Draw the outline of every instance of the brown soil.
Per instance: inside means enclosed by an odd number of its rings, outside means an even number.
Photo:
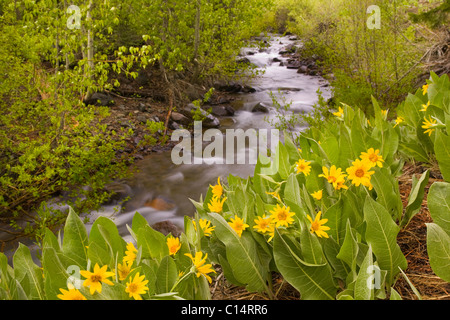
[[[450,300],[450,283],[446,282],[435,275],[430,266],[427,250],[427,244],[426,240],[427,232],[426,223],[433,222],[427,205],[427,197],[429,188],[434,182],[443,180],[432,178],[433,176],[440,177],[438,170],[431,168],[430,180],[425,190],[425,194],[421,210],[399,234],[397,239],[398,243],[408,262],[408,267],[405,272],[408,278],[420,294],[422,299],[427,300]],[[418,165],[408,164],[404,169],[404,173],[399,179],[400,190],[404,206],[407,205],[409,194],[411,190],[411,179],[412,175],[420,175],[424,168]],[[418,298],[414,293],[410,286],[404,278],[400,277],[394,288],[397,290],[404,300],[417,300]]]

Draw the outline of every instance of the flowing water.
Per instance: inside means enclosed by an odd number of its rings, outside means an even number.
[[[145,217],[150,224],[167,220],[172,222],[182,228],[183,224],[183,216],[194,214],[194,208],[189,199],[198,201],[201,195],[205,194],[210,184],[214,185],[220,176],[223,182],[229,174],[246,178],[253,174],[254,164],[187,164],[175,165],[171,158],[171,152],[150,155],[136,164],[139,171],[128,184],[132,195],[124,210],[111,206],[94,213],[91,220],[94,221],[96,216],[101,215],[113,218],[123,236],[128,237],[127,224],[131,225],[132,217],[136,211]],[[262,76],[254,80],[250,85],[257,90],[253,93],[242,93],[236,94],[233,106],[237,110],[233,116],[220,127],[222,133],[227,129],[271,129],[270,120],[274,120],[277,114],[271,94],[279,101],[283,99],[291,104],[290,109],[293,113],[309,112],[313,109],[313,105],[318,101],[317,91],[319,87],[325,100],[331,96],[323,78],[297,73],[297,69],[289,69],[284,66],[280,66],[280,62],[273,62],[276,57],[285,64],[287,59],[280,55],[280,51],[291,43],[302,45],[299,41],[291,40],[286,36],[274,36],[267,40],[269,45],[265,50],[259,50],[255,48],[246,48],[242,50],[243,56],[256,66],[258,70],[264,72]],[[269,109],[269,113],[257,112],[251,112],[252,108],[260,102]],[[162,199],[165,209],[147,205],[154,199]],[[235,152],[240,153],[248,153],[249,149],[245,147]],[[296,130],[303,130],[300,125]]]
[[[246,178],[252,175],[254,170],[254,164],[187,164],[175,165],[171,158],[171,151],[149,155],[135,164],[139,172],[122,186],[129,190],[130,199],[124,206],[114,205],[104,206],[99,210],[91,213],[89,222],[86,226],[88,231],[97,217],[102,216],[111,218],[117,225],[120,233],[127,241],[131,240],[126,225],[131,225],[134,214],[138,212],[146,218],[150,225],[163,221],[169,221],[182,228],[185,215],[191,216],[194,212],[194,207],[189,199],[198,201],[201,195],[205,194],[210,184],[215,185],[219,176],[224,182],[229,174]],[[242,55],[255,65],[264,74],[249,84],[257,91],[252,93],[235,93],[233,105],[236,111],[233,117],[220,118],[223,125],[219,128],[224,134],[226,129],[271,129],[270,120],[274,120],[278,112],[274,105],[271,93],[279,102],[283,99],[291,104],[289,110],[295,113],[309,112],[313,109],[313,105],[319,100],[316,91],[320,88],[325,99],[331,96],[325,80],[320,77],[297,73],[297,69],[289,69],[281,65],[279,60],[285,64],[288,58],[282,57],[279,52],[290,44],[301,45],[300,41],[290,40],[288,36],[273,36],[267,39],[268,47],[262,50],[255,48],[246,48],[242,49]],[[253,107],[260,102],[269,109],[269,113],[257,112],[252,112]],[[248,146],[236,150],[237,156],[249,153]],[[303,130],[300,124],[295,130]]]

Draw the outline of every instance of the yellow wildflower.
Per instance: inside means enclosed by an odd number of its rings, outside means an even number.
[[[268,240],[267,241],[269,242],[274,238],[275,226],[272,222],[268,227],[268,231],[267,232],[269,236]]]
[[[97,292],[101,293],[102,289],[102,283],[105,283],[109,285],[114,285],[108,278],[116,275],[112,272],[107,272],[107,265],[100,268],[97,263],[94,267],[94,272],[86,271],[80,271],[81,275],[87,279],[83,283],[84,286],[90,288],[90,293],[93,294],[97,291]]]
[[[394,128],[404,121],[405,120],[401,117],[397,117],[397,119],[395,121],[396,125],[395,123]]]
[[[199,222],[198,222],[200,226],[203,231],[203,234],[206,236],[210,236],[212,235],[212,231],[214,231],[215,227],[216,226],[211,226],[211,221],[204,219],[199,219]],[[197,221],[193,220],[194,229],[197,230],[196,227],[196,222]]]
[[[149,281],[147,280],[143,280],[145,279],[145,275],[140,276],[139,272],[137,272],[133,280],[128,281],[126,287],[125,292],[129,293],[129,297],[131,298],[132,297],[136,300],[142,300],[141,294],[142,295],[147,293],[145,292],[149,290],[150,289],[146,286]]]
[[[131,267],[133,262],[129,262],[123,261],[123,262],[121,265],[119,262],[118,267],[118,272],[119,280],[125,280],[130,273],[133,269]]]
[[[224,202],[225,202],[227,198],[225,196],[221,201],[219,197],[214,196],[208,205],[209,210],[212,212],[220,213],[222,211]]]
[[[342,169],[340,168],[335,168],[337,167],[333,164],[329,170],[325,165],[322,169],[324,174],[320,174],[319,177],[323,177],[326,178],[329,183],[332,184],[335,189],[335,190],[339,190],[343,188],[348,190],[348,187],[344,184],[346,175],[342,173]]]
[[[338,110],[338,112],[333,113],[333,115],[339,118],[343,118],[344,116],[344,111],[342,107],[339,107]]]
[[[426,112],[429,106],[430,106],[430,102],[429,100],[427,104],[422,104],[422,109],[419,111]]]
[[[422,127],[423,129],[427,129],[428,130],[424,131],[425,134],[428,133],[430,137],[432,133],[435,129],[436,126],[437,128],[437,120],[431,118],[431,116],[430,116],[428,121],[425,117],[424,120]]]
[[[280,207],[277,203],[277,205],[273,210],[269,211],[271,214],[272,221],[276,224],[276,227],[283,226],[287,227],[294,222],[294,219],[291,217],[295,215],[295,213],[294,212],[290,212],[290,207],[285,207],[287,206]]]
[[[272,219],[270,216],[268,217],[267,218],[265,214],[263,217],[257,217],[254,221],[256,225],[252,227],[255,229],[259,232],[263,234],[269,231],[272,220]]]
[[[374,171],[368,171],[373,167],[370,161],[366,159],[362,160],[357,159],[353,162],[351,167],[347,168],[348,178],[350,180],[352,180],[352,184],[356,186],[363,185],[372,190],[371,179],[371,175],[375,173]]]
[[[317,237],[322,237],[329,238],[328,234],[324,231],[330,230],[330,228],[324,225],[327,221],[328,223],[328,219],[320,219],[322,211],[319,211],[316,216],[314,220],[312,220],[311,216],[307,214],[307,218],[311,223],[311,230],[310,228],[311,233],[316,233]]]
[[[174,255],[180,250],[181,246],[181,244],[179,238],[174,238],[173,236],[169,236],[166,242],[169,249],[169,253],[170,255]]]
[[[241,237],[242,233],[245,229],[249,227],[249,225],[245,223],[244,222],[241,218],[236,215],[235,216],[234,218],[231,218],[231,222],[228,222],[228,223],[237,234]]]
[[[304,160],[305,159],[300,159],[296,164],[296,168],[297,174],[302,173],[306,176],[307,176],[310,174],[311,168],[310,163],[312,163]]]
[[[274,198],[281,202],[281,199],[279,193],[276,191],[272,192],[266,192],[266,194],[270,195]]]
[[[423,95],[427,94],[429,86],[429,84],[426,84],[422,86],[422,89]]]
[[[124,262],[129,262],[131,263],[135,261],[136,260],[136,256],[137,250],[134,246],[132,242],[129,242],[126,247],[127,251],[125,251],[125,256],[123,259]]]
[[[222,196],[223,192],[223,188],[220,181],[220,177],[218,177],[217,183],[218,184],[214,186],[210,185],[211,189],[212,187],[212,192],[214,196],[220,198]]]
[[[378,167],[382,168],[383,166],[382,162],[384,162],[383,157],[380,155],[379,154],[380,150],[374,150],[374,148],[370,148],[367,152],[362,152],[360,156],[360,157],[362,160],[366,159],[370,162],[372,167],[378,166]]]
[[[68,291],[64,289],[58,289],[60,290],[62,294],[58,294],[57,297],[62,300],[87,300],[86,297],[70,283],[68,285]]]
[[[313,198],[319,201],[322,199],[323,195],[323,190],[318,190],[320,191],[313,192],[311,195]]]
[[[202,258],[203,253],[201,251],[196,253],[194,258],[191,254],[188,253],[184,255],[188,256],[191,259],[195,267],[197,273],[197,277],[200,277],[201,275],[205,276],[209,283],[213,282],[212,281],[211,277],[207,274],[212,272],[217,273],[212,269],[212,265],[210,264],[206,264],[207,254],[206,252],[204,258]]]

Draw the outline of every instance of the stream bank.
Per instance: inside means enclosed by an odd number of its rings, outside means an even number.
[[[226,130],[273,129],[272,124],[279,115],[276,102],[286,101],[290,103],[290,113],[310,113],[318,99],[317,90],[321,90],[323,96],[326,100],[332,96],[328,81],[322,77],[316,63],[312,61],[302,61],[296,49],[301,48],[301,41],[292,36],[273,35],[269,38],[261,37],[255,40],[267,44],[261,48],[243,48],[239,59],[244,63],[250,63],[261,75],[245,85],[238,83],[215,83],[216,92],[208,102],[203,105],[203,109],[212,111],[210,125],[204,125],[203,129],[214,128],[225,134]],[[187,105],[175,111],[171,118],[168,145],[153,147],[150,153],[140,153],[133,167],[138,170],[130,180],[115,185],[122,195],[91,214],[91,222],[100,215],[113,219],[124,237],[129,237],[126,225],[130,225],[133,215],[138,212],[145,217],[150,224],[163,233],[179,233],[183,228],[184,215],[193,216],[194,208],[189,199],[197,200],[206,193],[209,185],[214,185],[220,176],[222,182],[226,184],[226,177],[230,174],[245,178],[253,174],[254,164],[222,164],[208,163],[175,165],[171,158],[171,149],[180,141],[170,141],[171,131],[182,128],[188,128],[192,121],[189,116],[191,106]],[[248,145],[237,151],[237,154],[245,156],[251,151]],[[293,129],[297,131],[304,130],[307,126],[300,123]],[[121,205],[120,199],[126,196],[130,199]],[[159,119],[166,117],[165,113],[156,115]]]
[[[171,158],[171,150],[179,142],[170,140],[173,130],[189,128],[192,122],[189,104],[174,111],[169,119],[168,138],[167,143],[160,143],[150,146],[141,143],[147,133],[147,122],[165,122],[167,117],[167,105],[160,96],[151,95],[155,88],[150,86],[151,79],[143,75],[136,80],[143,90],[133,93],[130,83],[124,83],[124,91],[119,93],[100,94],[94,95],[95,103],[108,106],[110,110],[110,116],[104,120],[108,130],[133,129],[134,135],[127,140],[127,146],[117,153],[131,156],[131,169],[136,171],[131,178],[125,181],[117,181],[109,185],[107,189],[117,193],[98,210],[90,213],[86,226],[88,230],[97,217],[102,216],[110,218],[117,224],[120,234],[126,238],[130,238],[126,225],[130,225],[135,212],[140,212],[155,229],[165,234],[170,232],[176,234],[183,230],[184,215],[192,216],[194,208],[189,199],[197,200],[207,191],[209,184],[215,184],[219,176],[224,184],[229,173],[245,178],[253,174],[254,164],[234,164],[230,165],[210,164],[175,165]],[[290,102],[290,113],[309,113],[318,99],[317,90],[321,89],[325,98],[329,98],[331,94],[328,82],[320,76],[317,70],[311,74],[301,67],[306,65],[308,69],[316,68],[312,62],[302,61],[296,50],[303,44],[293,36],[273,35],[269,38],[261,37],[255,40],[266,44],[260,48],[255,47],[243,48],[239,58],[245,63],[250,63],[261,75],[248,83],[215,83],[216,92],[203,106],[203,110],[211,110],[210,123],[203,128],[216,128],[223,133],[227,130],[272,129],[271,122],[275,121],[279,114],[272,98],[278,101],[286,100]],[[14,245],[4,247],[3,251],[10,257],[17,246],[17,240]],[[54,198],[50,205],[63,211],[69,208],[58,204],[59,198]],[[37,249],[32,240],[21,238],[18,241]],[[191,98],[201,98],[206,91],[205,87],[203,92],[192,92]],[[241,150],[237,150],[238,155],[250,153],[248,146],[244,146]],[[294,130],[301,131],[306,127],[300,123]],[[153,138],[158,139],[162,137],[162,132],[156,132]]]

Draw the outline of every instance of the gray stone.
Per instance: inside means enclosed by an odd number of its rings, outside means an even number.
[[[222,117],[225,116],[230,116],[234,115],[235,111],[233,107],[230,106],[232,105],[213,105],[215,106],[211,106],[211,112],[213,115]]]
[[[189,118],[182,114],[177,112],[172,112],[171,115],[171,119],[176,122],[184,125],[188,125],[191,122]]]
[[[268,113],[269,111],[268,107],[266,107],[263,103],[259,103],[257,104],[252,108],[252,112],[259,112]]]
[[[93,93],[90,98],[84,101],[85,104],[87,105],[106,106],[114,105],[115,102],[113,98],[107,94],[103,93],[95,92],[97,93]]]

